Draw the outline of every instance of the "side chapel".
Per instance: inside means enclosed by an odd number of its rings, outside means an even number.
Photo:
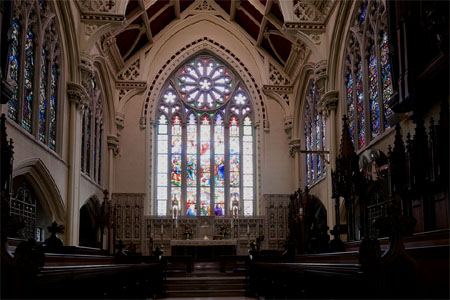
[[[145,298],[223,296],[274,298],[449,298],[449,62],[449,3],[445,1],[336,0],[13,0],[0,2],[1,214],[2,298]],[[181,292],[177,277],[213,277],[220,274],[236,287],[229,290],[208,280]]]

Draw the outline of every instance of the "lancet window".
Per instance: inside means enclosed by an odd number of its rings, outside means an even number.
[[[306,99],[304,113],[304,141],[307,152],[305,156],[306,176],[306,184],[309,186],[315,183],[326,175],[326,164],[323,158],[325,154],[323,152],[325,149],[326,142],[325,135],[325,120],[321,113],[318,110],[317,104],[320,99],[320,95],[314,82],[311,82],[309,86],[308,93]]]
[[[81,171],[86,175],[99,184],[103,183],[102,182],[103,147],[104,140],[103,103],[103,96],[96,76],[89,76],[83,84],[88,92],[89,98],[88,103],[84,106],[82,116],[82,130],[81,153]]]
[[[377,0],[358,2],[358,12],[354,18],[347,43],[345,65],[345,110],[349,119],[350,132],[357,150],[364,148],[373,140],[390,127],[388,120],[393,113],[387,104],[392,93],[391,70],[389,59],[387,28],[386,20],[387,16],[384,2]]]
[[[55,27],[55,14],[46,0],[24,2],[16,7],[12,24],[9,34],[10,54],[9,59],[8,80],[13,89],[12,97],[8,103],[8,116],[44,144],[56,152],[57,136],[57,113],[59,69],[59,58],[58,37]]]
[[[242,215],[251,216],[255,214],[255,195],[254,122],[251,102],[246,88],[239,78],[223,63],[210,55],[204,54],[191,59],[181,66],[166,83],[160,97],[156,121],[155,211],[159,217],[173,213],[172,206],[179,202],[181,214],[189,216],[218,216],[231,215],[231,203],[237,200]]]

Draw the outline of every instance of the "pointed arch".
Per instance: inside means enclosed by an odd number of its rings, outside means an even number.
[[[65,219],[65,214],[66,208],[61,196],[60,192],[50,172],[41,159],[37,158],[26,160],[15,164],[13,172],[13,178],[20,176],[24,176],[25,178],[32,186],[43,206],[50,213],[53,220],[57,221],[57,223],[63,224]]]
[[[156,131],[155,181],[156,185],[155,200],[155,210],[158,215],[165,215],[171,211],[172,205],[182,199],[181,208],[189,216],[210,216],[214,214],[218,216],[226,215],[232,198],[241,202],[242,214],[250,217],[256,210],[254,164],[253,154],[254,140],[254,104],[246,85],[231,67],[209,52],[204,51],[184,61],[172,71],[171,76],[167,78],[159,95],[154,118],[158,121]],[[249,161],[252,165],[243,172],[242,161],[244,152],[250,155]],[[171,121],[166,125],[166,116]],[[243,126],[245,118],[247,125]],[[245,191],[246,198],[242,197]]]

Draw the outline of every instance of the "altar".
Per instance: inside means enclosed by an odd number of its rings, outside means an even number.
[[[221,255],[236,255],[236,251],[237,241],[232,239],[226,240],[171,240],[170,243],[171,251],[172,255],[192,255],[194,261],[211,260],[219,260]]]

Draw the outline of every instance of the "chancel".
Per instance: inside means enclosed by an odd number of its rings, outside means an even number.
[[[449,1],[349,0],[13,0],[0,2],[1,170],[1,298],[107,299],[112,298],[181,298],[222,297],[271,299],[402,298],[449,298],[449,88]]]

